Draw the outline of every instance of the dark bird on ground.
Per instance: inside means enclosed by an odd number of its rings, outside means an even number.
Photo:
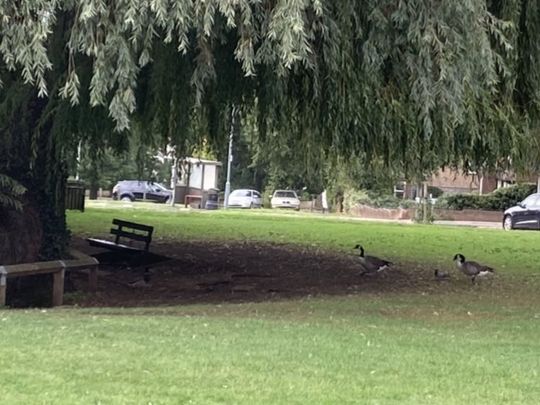
[[[437,269],[435,269],[434,274],[434,276],[437,281],[441,281],[450,279],[450,274],[447,272],[441,271]]]
[[[465,257],[461,254],[456,254],[453,259],[459,269],[467,276],[471,278],[472,283],[475,283],[476,277],[483,277],[494,273],[494,269],[488,266],[486,266],[474,261],[466,261]]]
[[[365,256],[363,247],[360,245],[356,245],[353,249],[358,249],[360,253],[359,254],[360,263],[364,269],[364,271],[361,275],[377,273],[389,268],[393,263],[389,261],[373,256]]]

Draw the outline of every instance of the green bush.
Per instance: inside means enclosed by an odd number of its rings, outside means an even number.
[[[433,186],[428,186],[428,195],[431,195],[432,198],[438,198],[442,196],[444,192],[443,190],[437,187]]]
[[[415,201],[398,198],[392,195],[385,194],[381,194],[371,191],[349,189],[345,192],[344,201],[344,206],[347,211],[359,204],[377,208],[414,208],[416,205]]]
[[[438,199],[436,206],[439,208],[445,208],[459,210],[468,209],[480,209],[482,204],[481,201],[482,196],[477,195],[473,194],[456,194],[447,196]]]
[[[368,192],[368,196],[364,198],[357,201],[360,204],[366,205],[377,208],[398,208],[402,202],[402,199],[397,198],[391,195],[370,195]]]
[[[523,200],[529,195],[536,191],[536,185],[532,184],[521,184],[515,186],[499,189],[487,195],[465,194],[457,194],[443,197],[438,200],[436,204],[437,208],[445,208],[458,210],[469,209],[504,210],[515,205]]]
[[[536,192],[537,186],[534,184],[521,184],[512,187],[499,189],[485,196],[484,205],[483,203],[485,209],[500,210],[504,210],[524,200],[529,195]]]
[[[433,223],[434,219],[433,212],[433,205],[427,201],[423,201],[427,204],[425,205],[422,203],[415,203],[415,210],[413,220],[414,222],[427,224],[429,223]]]

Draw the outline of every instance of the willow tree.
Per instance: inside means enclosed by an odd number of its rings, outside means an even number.
[[[349,158],[388,167],[418,179],[445,164],[483,170],[509,164],[524,169],[532,167],[539,148],[535,147],[540,96],[540,13],[537,0],[440,1],[436,0],[199,0],[187,1],[165,0],[0,0],[0,75],[5,85],[0,100],[0,133],[9,150],[1,155],[0,168],[29,188],[31,182],[44,175],[44,191],[62,225],[61,195],[51,199],[51,189],[58,191],[65,175],[61,165],[66,153],[82,138],[94,145],[125,143],[134,134],[158,134],[181,151],[204,141],[217,148],[224,142],[232,104],[257,119],[258,142],[286,146],[315,168],[322,157]],[[43,219],[51,218],[52,212],[40,212]],[[41,141],[46,149],[35,148]]]

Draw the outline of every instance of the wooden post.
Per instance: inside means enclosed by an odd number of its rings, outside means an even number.
[[[0,266],[0,307],[6,305],[6,287],[7,281],[6,272],[4,268]]]
[[[172,192],[170,204],[171,206],[175,206],[177,195],[178,172],[178,159],[176,156],[176,152],[174,155],[172,169],[172,178],[171,180]]]
[[[429,199],[427,187],[427,182],[424,182],[423,186],[422,195],[424,203],[423,211],[424,213],[422,220],[422,222],[426,224],[429,222],[428,219],[428,202],[429,204],[428,197]]]
[[[484,176],[482,175],[480,175],[479,184],[479,195],[483,195],[484,181]]]
[[[63,269],[54,273],[53,274],[53,282],[52,305],[54,306],[59,306],[63,304],[64,281],[65,270]]]

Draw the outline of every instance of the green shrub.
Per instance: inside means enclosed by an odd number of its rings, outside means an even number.
[[[433,223],[434,219],[433,212],[433,204],[429,203],[429,201],[425,200],[426,205],[423,203],[415,203],[415,210],[413,220],[414,222],[428,224]]]
[[[437,187],[433,186],[428,186],[428,195],[431,195],[432,198],[438,198],[442,196],[444,192],[443,190]]]
[[[403,200],[391,195],[375,195],[368,193],[368,196],[364,198],[357,201],[360,204],[366,205],[377,208],[399,208],[402,201]]]
[[[416,207],[415,201],[398,198],[392,195],[385,194],[381,194],[371,191],[349,189],[345,192],[344,201],[344,206],[347,211],[359,204],[377,208],[412,208]]]
[[[440,198],[437,202],[437,208],[445,208],[459,210],[468,209],[480,209],[482,204],[481,201],[482,196],[477,195],[473,194],[454,194]]]
[[[530,184],[521,184],[515,186],[499,189],[486,195],[466,194],[457,194],[443,197],[438,200],[436,206],[438,208],[445,208],[458,210],[469,209],[504,210],[515,205],[523,200],[529,195],[536,191],[536,185]]]
[[[514,186],[500,189],[485,196],[483,207],[486,209],[499,210],[504,210],[524,200],[529,195],[537,191],[536,190],[537,186],[533,184],[522,184]]]

